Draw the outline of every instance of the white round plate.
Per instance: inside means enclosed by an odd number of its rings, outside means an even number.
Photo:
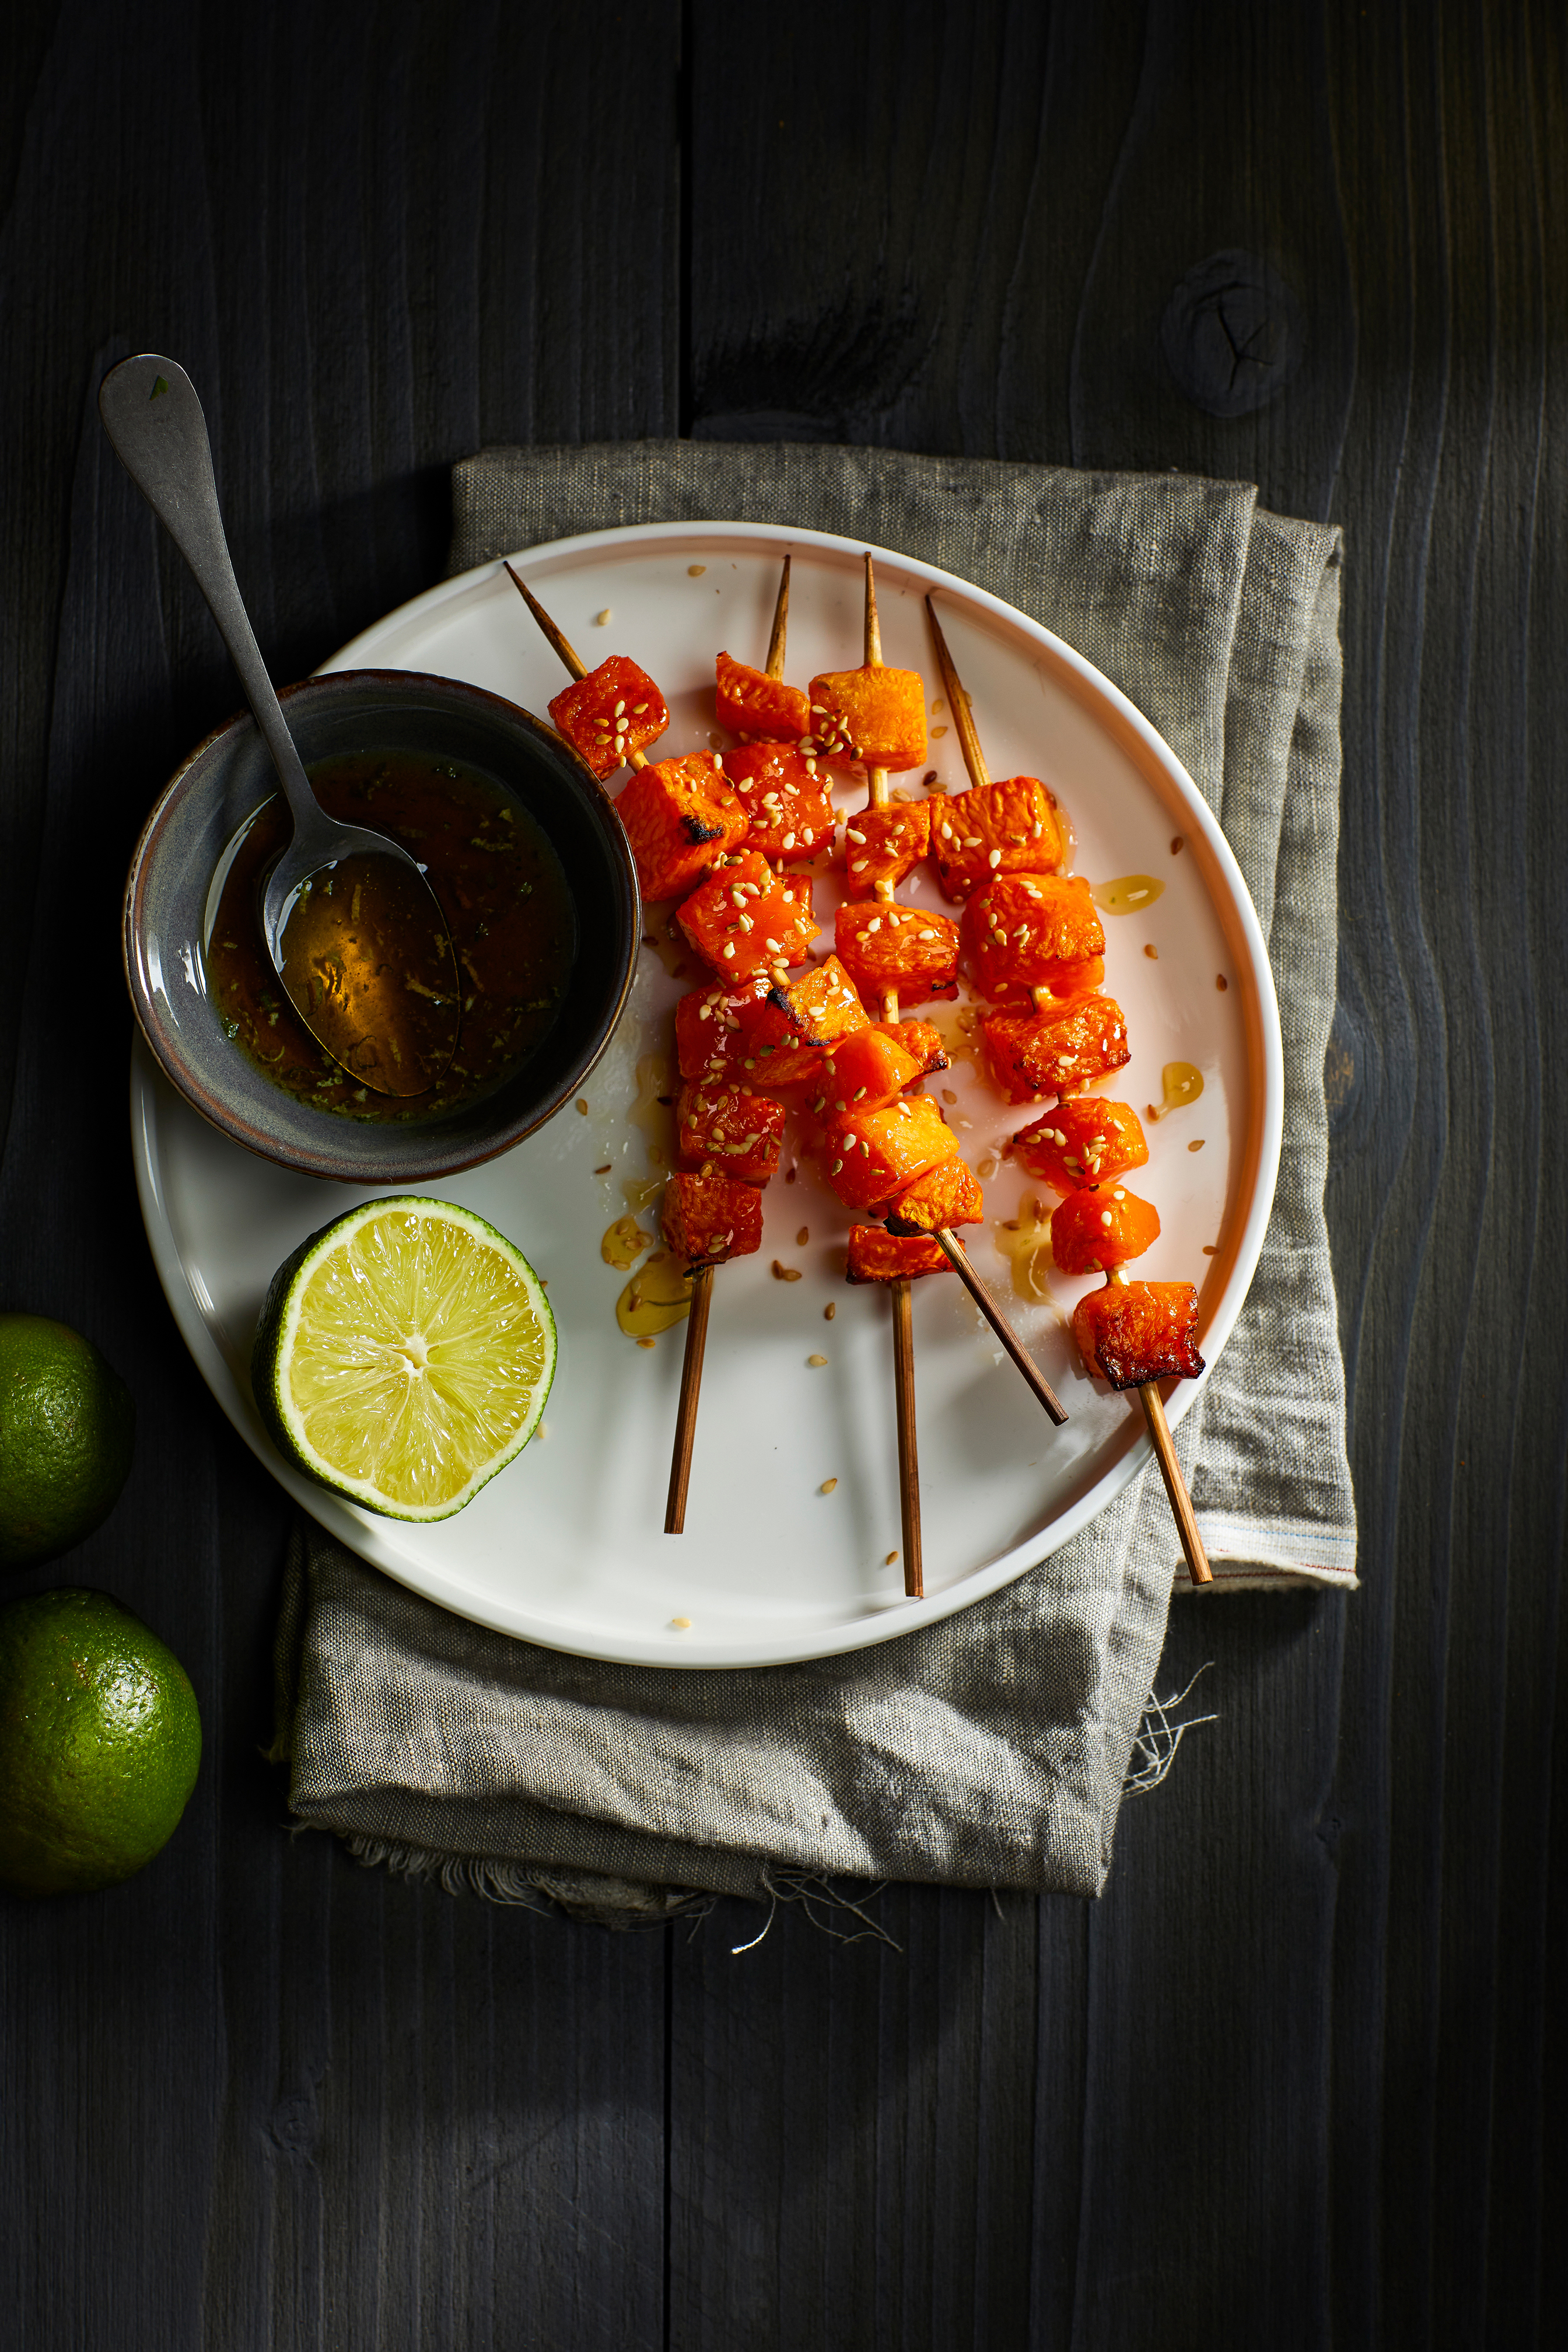
[[[363,1558],[447,1609],[542,1644],[610,1660],[707,1668],[781,1663],[850,1650],[942,1617],[1016,1577],[1092,1520],[1148,1457],[1142,1413],[1083,1373],[1065,1318],[1087,1286],[1036,1260],[1044,1301],[1021,1299],[996,1242],[1039,1189],[1007,1163],[985,1183],[987,1223],[968,1240],[1070,1413],[1053,1429],[953,1276],[921,1281],[914,1297],[926,1598],[902,1595],[890,1317],[886,1293],[842,1279],[847,1217],[806,1160],[766,1189],[763,1251],[717,1274],[685,1535],[661,1532],[685,1327],[640,1348],[617,1328],[615,1303],[628,1277],[601,1256],[600,1238],[651,1179],[649,1120],[629,1121],[646,1057],[673,1059],[669,1009],[687,986],[647,947],[626,1014],[586,1087],[587,1116],[570,1108],[508,1154],[431,1190],[470,1206],[511,1237],[547,1279],[560,1332],[559,1368],[542,1430],[521,1456],[456,1519],[418,1527],[363,1514],[299,1479],[274,1454],[251,1403],[247,1370],[254,1324],[271,1273],[302,1238],[365,1194],[279,1170],[207,1128],[139,1054],[132,1074],[133,1139],[143,1213],[162,1282],[195,1362],[238,1430],[304,1507]],[[1162,1101],[1162,1068],[1180,1059],[1203,1070],[1202,1097],[1148,1128],[1152,1161],[1134,1180],[1163,1222],[1139,1273],[1201,1285],[1201,1343],[1211,1362],[1230,1330],[1256,1265],[1272,1196],[1283,1115],[1279,1028],[1264,942],[1232,853],[1184,768],[1128,700],[1062,642],[999,601],[930,567],[878,553],[883,655],[940,688],[921,600],[933,588],[994,774],[1037,773],[1058,793],[1077,832],[1076,869],[1095,883],[1143,872],[1165,885],[1146,910],[1107,920],[1106,985],[1126,1009],[1133,1060],[1101,1089],[1139,1108]],[[861,657],[861,543],[745,524],[684,523],[584,534],[512,559],[589,663],[624,649],[658,678],[673,712],[666,752],[713,746],[713,663],[719,650],[761,666],[784,552],[794,553],[787,675],[794,683]],[[325,667],[422,669],[473,682],[541,712],[563,681],[557,662],[498,562],[447,582],[384,619]],[[1037,1112],[1005,1104],[966,1060],[935,1080],[972,1167]],[[934,711],[929,764],[952,791],[966,784],[955,736]],[[825,952],[841,891],[836,877],[816,887]],[[900,890],[910,903],[943,903],[922,873]],[[1196,1391],[1179,1383],[1169,1406],[1176,1421]]]

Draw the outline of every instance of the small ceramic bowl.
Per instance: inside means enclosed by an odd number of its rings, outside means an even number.
[[[345,671],[306,680],[279,695],[305,764],[348,753],[400,752],[458,762],[497,785],[534,817],[557,853],[574,901],[578,947],[567,994],[555,1024],[522,1067],[490,1096],[427,1122],[361,1124],[299,1102],[267,1080],[225,1035],[208,994],[204,947],[216,907],[213,880],[222,853],[248,815],[278,788],[264,746],[248,714],[233,720],[193,751],[156,803],[132,860],[123,908],[123,955],[133,1010],[153,1054],[174,1085],[210,1123],[261,1156],[302,1172],[359,1184],[406,1185],[448,1175],[508,1150],[574,1097],[608,1041],[628,992],[640,930],[640,904],[630,848],[605,793],[553,732],[504,699],[459,681],[401,671]]]

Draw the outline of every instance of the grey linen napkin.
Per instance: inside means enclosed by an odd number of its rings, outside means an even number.
[[[357,1853],[510,1900],[542,1894],[614,1925],[660,1916],[700,1893],[763,1896],[833,1874],[1094,1894],[1102,1887],[1130,1755],[1156,1668],[1180,1550],[1157,1474],[1148,1473],[1066,1548],[1001,1591],[942,1622],[848,1657],[742,1673],[628,1668],[560,1655],[463,1622],[387,1580],[313,1528],[292,1548],[279,1639],[279,1752],[289,1758],[295,1813],[344,1836]],[[1170,741],[1220,818],[1268,935],[1284,1028],[1286,1140],[1272,1218],[1247,1305],[1176,1441],[1219,1586],[1355,1583],[1355,1518],[1345,1449],[1343,1382],[1322,1198],[1328,1145],[1323,1064],[1334,997],[1340,685],[1338,531],[1260,511],[1251,487],[1172,476],[1135,477],[840,447],[668,443],[486,451],[455,468],[452,572],[559,537],[627,523],[725,518],[841,532],[954,571],[1047,624],[1115,680]]]

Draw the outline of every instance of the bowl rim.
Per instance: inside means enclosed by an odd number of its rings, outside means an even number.
[[[553,1096],[528,1118],[510,1122],[491,1139],[471,1148],[432,1151],[426,1161],[400,1160],[394,1166],[367,1158],[350,1165],[325,1144],[319,1150],[280,1148],[276,1139],[234,1111],[176,1050],[153,1008],[142,965],[146,934],[146,885],[162,835],[175,808],[190,790],[193,770],[226,738],[256,722],[245,707],[214,728],[183,758],[150,809],[132,855],[122,896],[121,930],[121,966],[136,1024],[159,1067],[183,1098],[212,1127],[260,1158],[297,1173],[355,1185],[416,1184],[452,1176],[506,1152],[552,1118],[576,1094],[610,1044],[631,992],[642,929],[642,898],[630,845],[608,791],[565,737],[521,706],[489,689],[437,673],[380,667],[322,670],[277,689],[280,705],[302,697],[323,699],[369,685],[406,698],[412,690],[429,689],[534,737],[575,771],[605,816],[605,838],[624,886],[628,911],[614,1000],[602,1020],[590,1054],[572,1065]],[[369,1123],[353,1127],[356,1137],[381,1132]],[[433,1126],[428,1137],[437,1145],[443,1130]]]

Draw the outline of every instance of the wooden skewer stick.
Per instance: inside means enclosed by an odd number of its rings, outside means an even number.
[[[1138,1392],[1194,1584],[1211,1583],[1212,1572],[1177,1459],[1161,1391],[1156,1382],[1139,1383]],[[969,705],[939,622],[931,594],[925,600],[949,707],[971,782],[978,787],[991,782]],[[1036,1011],[1047,1011],[1051,1002],[1049,991],[1040,986],[1032,992]],[[1126,1276],[1117,1267],[1111,1278],[1125,1283]]]
[[[694,1441],[714,1271],[713,1264],[705,1264],[693,1270],[691,1303],[688,1319],[676,1434],[667,1504],[666,1534],[682,1534]]]
[[[923,1564],[915,1406],[914,1356],[910,1277],[900,1276],[889,1286],[893,1323],[904,1589],[907,1597],[923,1597]],[[872,555],[868,551],[864,557],[865,583],[863,667],[883,667]],[[889,779],[886,768],[868,768],[868,807],[881,809],[889,803]],[[895,1024],[900,1016],[898,993],[885,991],[880,997],[881,1020]],[[873,885],[875,898],[889,904],[894,899],[893,885],[883,877]]]
[[[691,1310],[688,1321],[665,1529],[670,1535],[683,1532],[686,1498],[700,1398],[700,1387],[714,1267],[710,1264],[694,1270]],[[769,645],[766,675],[774,679],[782,677],[787,622],[790,558],[785,555]]]

